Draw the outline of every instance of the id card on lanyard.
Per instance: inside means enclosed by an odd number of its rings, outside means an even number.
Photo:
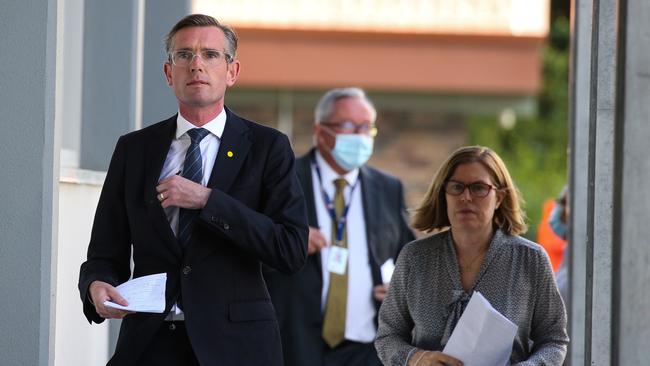
[[[334,245],[329,248],[329,253],[327,267],[328,272],[334,273],[340,275],[344,275],[346,271],[347,267],[349,249],[336,245]]]
[[[324,189],[320,170],[313,156],[312,157],[312,163],[316,171],[319,180],[319,184],[323,201],[328,212],[332,222],[335,226],[335,237],[331,240],[333,245],[330,247],[327,268],[329,272],[341,275],[345,274],[349,255],[349,249],[342,246],[343,237],[346,226],[347,216],[352,198],[359,181],[359,177],[351,187],[348,203],[347,202],[340,217],[337,220],[334,204],[332,200]]]

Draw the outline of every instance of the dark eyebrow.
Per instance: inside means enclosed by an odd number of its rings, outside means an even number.
[[[366,125],[375,125],[375,123],[370,121],[361,121],[357,123],[357,122],[350,120],[345,119],[347,120],[337,121],[324,121],[324,123],[334,124],[341,125],[347,123],[351,123],[355,125],[361,126]]]
[[[202,48],[198,50],[201,51],[217,51],[223,53],[225,53],[224,52],[218,49],[212,48]],[[194,51],[194,49],[189,47],[185,47],[177,49],[174,51]]]
[[[492,185],[494,184],[486,182],[479,180],[468,183],[466,183],[456,180],[452,179],[448,179],[448,181],[452,182],[459,183],[463,184],[467,186],[478,183],[494,186]]]

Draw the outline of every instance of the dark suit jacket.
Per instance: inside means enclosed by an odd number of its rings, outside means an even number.
[[[322,352],[325,345],[321,335],[322,331],[323,315],[321,311],[322,281],[321,254],[308,255],[307,265],[295,275],[288,276],[273,270],[265,270],[265,277],[279,320],[286,366],[322,365]],[[398,179],[364,165],[360,170],[360,174],[368,248],[373,284],[378,285],[382,283],[380,267],[389,258],[395,259],[403,246],[414,239],[413,232],[408,228],[402,185]],[[312,152],[296,160],[296,171],[305,195],[310,226],[318,227],[312,178],[311,157]],[[378,310],[380,302],[374,301]],[[372,297],[372,293],[367,294]]]
[[[277,320],[261,271],[261,262],[286,274],[295,273],[305,264],[308,232],[304,198],[294,170],[294,157],[287,137],[277,131],[240,118],[227,109],[227,120],[214,166],[208,185],[213,192],[194,226],[189,246],[183,250],[174,235],[156,195],[155,188],[176,128],[176,117],[121,137],[115,149],[98,204],[88,251],[88,260],[81,266],[79,287],[87,320],[99,323],[103,321],[88,300],[88,288],[92,281],[99,280],[117,285],[129,279],[131,272],[129,262],[132,249],[134,262],[133,277],[167,272],[166,311],[162,314],[138,313],[128,316],[123,320],[115,353],[108,365],[135,365],[142,351],[148,344],[182,291],[186,328],[195,353],[202,365],[283,365]]]

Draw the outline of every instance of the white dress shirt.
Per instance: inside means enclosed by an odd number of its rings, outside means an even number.
[[[175,137],[172,141],[168,152],[160,175],[159,182],[170,176],[178,174],[182,172],[186,154],[191,142],[189,135],[185,132],[196,127],[184,118],[179,111],[177,119],[177,126]],[[224,109],[212,120],[201,127],[211,132],[203,138],[199,144],[202,157],[202,166],[203,176],[201,182],[202,186],[207,186],[216,158],[219,149],[221,137],[225,127],[226,119],[226,113]],[[179,216],[179,207],[171,206],[164,209],[166,216],[175,235],[177,236]],[[175,304],[171,313],[177,315],[182,314],[182,312]],[[173,317],[174,320],[183,320],[182,315]]]
[[[348,184],[344,191],[345,203],[351,205],[348,212],[346,226],[348,242],[348,293],[346,313],[345,339],[352,341],[367,343],[374,341],[376,330],[374,319],[376,312],[372,295],[373,283],[369,259],[365,220],[362,198],[362,189],[360,181],[352,193],[352,188],[359,177],[359,170],[355,169],[342,176],[335,172],[323,158],[316,150],[316,162],[321,172],[323,188],[332,201],[335,193],[334,179],[344,178]],[[320,182],[316,171],[312,166],[312,177],[316,212],[320,230],[329,244],[332,240],[332,221],[323,199]],[[326,247],[321,250],[323,282],[321,308],[323,312],[326,305],[329,286],[328,257],[330,248]]]

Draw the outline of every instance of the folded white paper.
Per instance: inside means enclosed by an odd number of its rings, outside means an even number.
[[[380,268],[381,272],[382,281],[386,284],[390,283],[395,267],[394,260],[390,257]]]
[[[129,304],[128,306],[123,306],[110,301],[104,301],[105,306],[123,310],[138,312],[161,313],[165,310],[165,291],[167,278],[166,273],[160,273],[136,278],[126,282],[116,287],[121,296],[125,298]]]
[[[508,365],[513,345],[514,338],[518,327],[492,307],[488,300],[477,291],[475,291],[451,335],[449,340],[442,352],[463,361],[464,366],[501,366]]]

